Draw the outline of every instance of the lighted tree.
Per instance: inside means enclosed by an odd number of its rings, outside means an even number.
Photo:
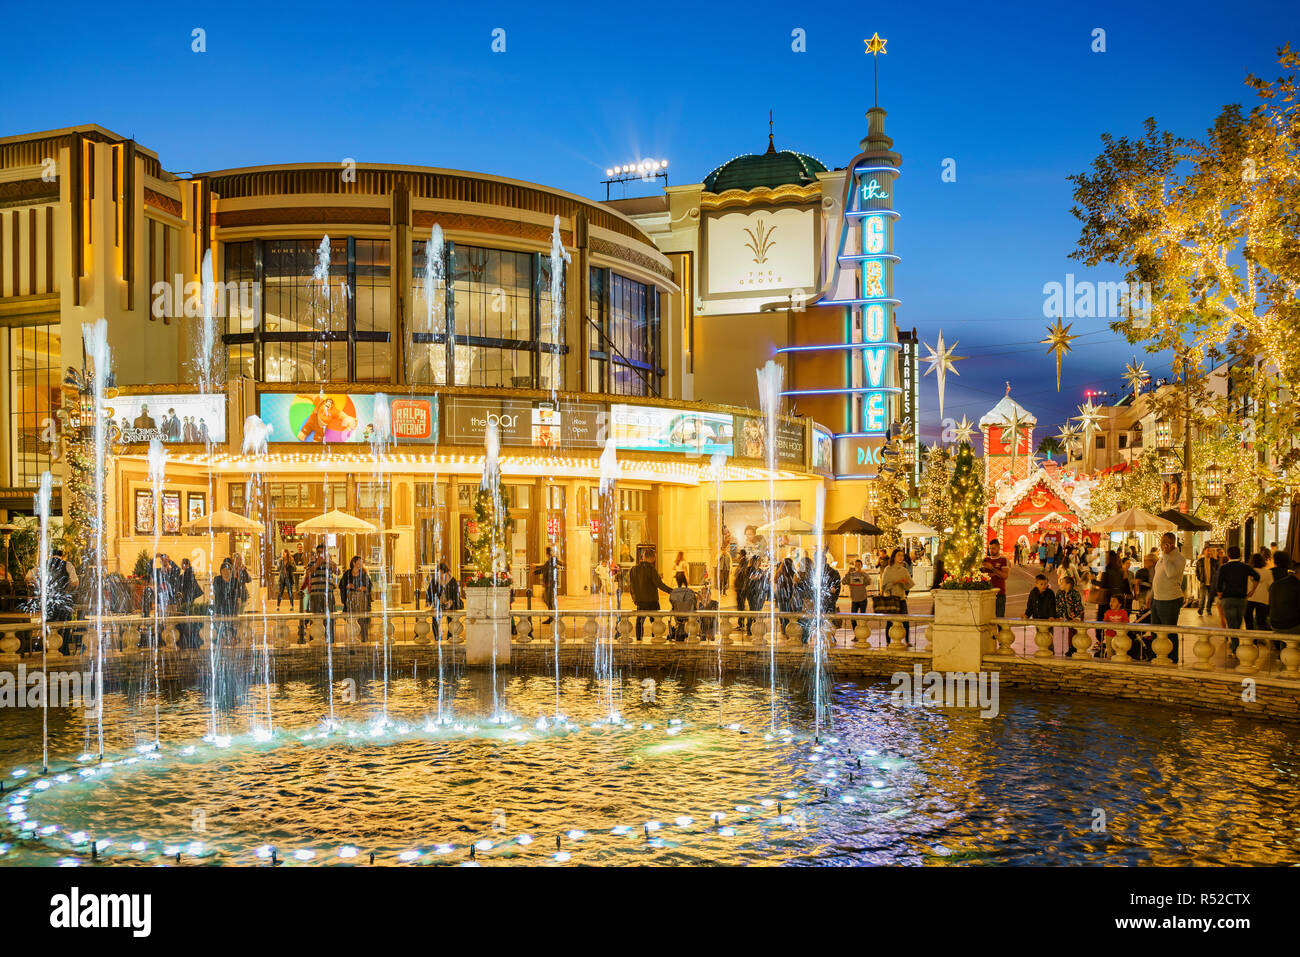
[[[905,518],[904,506],[908,497],[907,474],[902,465],[902,457],[892,440],[882,454],[883,465],[876,479],[874,522],[882,531],[877,540],[881,547],[892,550],[902,544],[902,537],[897,527]]]
[[[945,535],[945,530],[953,524],[951,489],[954,459],[952,453],[937,444],[929,450],[923,464],[920,492],[922,521],[940,533],[940,548]]]
[[[509,533],[513,526],[513,520],[509,515],[509,498],[505,487],[501,487],[495,499],[491,489],[479,487],[473,500],[474,528],[468,539],[467,550],[470,564],[479,579],[491,579],[498,584],[509,584]]]
[[[944,561],[947,574],[959,577],[971,575],[978,571],[985,552],[984,531],[987,501],[979,467],[969,444],[962,442],[954,458],[950,490],[953,532],[945,544]]]
[[[1271,453],[1274,469],[1288,470],[1300,457],[1293,439],[1300,413],[1293,398],[1300,393],[1300,255],[1295,238],[1300,232],[1300,112],[1295,71],[1300,58],[1286,45],[1279,52],[1279,64],[1288,72],[1271,83],[1251,75],[1245,80],[1258,100],[1247,113],[1240,104],[1225,105],[1202,141],[1177,138],[1148,119],[1141,138],[1102,136],[1105,148],[1088,174],[1076,174],[1073,213],[1083,224],[1075,258],[1091,266],[1105,262],[1125,265],[1128,283],[1149,284],[1144,308],[1125,312],[1110,325],[1150,351],[1174,348],[1197,366],[1213,348],[1250,367],[1241,384],[1249,399],[1272,411],[1259,425],[1258,441]]]

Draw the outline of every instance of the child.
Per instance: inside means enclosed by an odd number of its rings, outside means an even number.
[[[1109,608],[1105,613],[1102,619],[1108,622],[1130,622],[1129,614],[1124,610],[1122,596],[1115,594],[1111,594]],[[1106,646],[1099,650],[1098,657],[1105,657],[1110,648],[1110,641],[1116,636],[1116,631],[1108,628],[1105,632]]]
[[[1082,621],[1084,612],[1082,601],[1079,591],[1074,588],[1075,580],[1071,575],[1064,575],[1061,580],[1061,589],[1057,596],[1057,609],[1058,617],[1067,621]],[[1074,653],[1072,641],[1077,629],[1071,628],[1067,630],[1066,641],[1067,647],[1065,657],[1072,657]]]
[[[1058,617],[1056,595],[1049,587],[1047,575],[1040,572],[1035,578],[1035,587],[1029,592],[1025,613],[1025,617],[1029,619],[1052,619]]]

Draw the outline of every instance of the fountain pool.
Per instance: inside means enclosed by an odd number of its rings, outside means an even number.
[[[4,782],[0,864],[75,864],[100,863],[159,864],[272,863],[288,865],[375,864],[683,864],[1300,863],[1300,812],[1289,794],[1300,765],[1300,730],[1201,713],[1003,690],[1001,717],[988,721],[975,710],[893,706],[885,680],[831,681],[834,725],[815,738],[807,675],[784,675],[779,705],[795,730],[770,731],[770,687],[752,677],[702,678],[630,670],[608,690],[589,675],[563,674],[558,689],[565,721],[554,722],[555,678],[549,673],[502,672],[494,694],[490,675],[471,671],[455,677],[438,724],[434,676],[396,675],[387,685],[389,725],[378,725],[383,681],[361,681],[354,694],[336,695],[338,728],[322,732],[322,680],[285,680],[224,704],[232,737],[206,741],[210,703],[199,689],[172,683],[158,709],[139,697],[111,688],[103,701],[105,759],[97,761],[93,713],[50,710],[50,771],[40,775],[40,711],[11,710],[0,730]],[[276,733],[254,736],[270,692]],[[606,722],[610,689],[621,703],[621,723]]]

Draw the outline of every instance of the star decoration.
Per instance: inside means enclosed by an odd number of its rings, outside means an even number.
[[[953,434],[955,441],[959,444],[964,442],[969,443],[975,432],[974,426],[964,414],[962,419],[953,429]]]
[[[1141,391],[1144,384],[1150,380],[1150,375],[1145,371],[1144,364],[1137,361],[1135,355],[1132,360],[1127,366],[1124,377],[1136,397]]]
[[[1067,463],[1071,453],[1077,446],[1079,442],[1080,433],[1078,428],[1072,425],[1067,422],[1058,433],[1057,438],[1065,454]]]
[[[931,354],[923,360],[929,366],[923,374],[927,375],[932,372],[936,373],[939,402],[939,415],[942,420],[943,415],[945,388],[945,376],[949,371],[954,375],[960,375],[955,368],[955,363],[965,358],[953,354],[957,344],[955,340],[951,347],[945,347],[942,331],[940,329],[936,346],[932,347],[927,343],[922,343]]]
[[[1070,343],[1079,336],[1071,335],[1069,331],[1073,324],[1063,324],[1059,315],[1054,323],[1047,327],[1048,337],[1039,342],[1049,345],[1048,353],[1055,353],[1057,388],[1060,392],[1060,379],[1062,358],[1071,351]]]
[[[1020,433],[1026,422],[1021,416],[1019,407],[1015,407],[1006,425],[1002,430],[1002,440],[1004,445],[1009,446],[1011,455],[1011,471],[1014,478],[1016,459],[1020,442]]]
[[[1090,400],[1079,408],[1080,415],[1076,416],[1083,424],[1083,457],[1086,464],[1089,457],[1088,453],[1092,447],[1092,434],[1097,431],[1101,421],[1104,417],[1100,407]]]
[[[874,32],[871,38],[863,41],[867,47],[865,52],[875,56],[879,54],[887,54],[885,47],[887,40],[879,37],[878,32]]]

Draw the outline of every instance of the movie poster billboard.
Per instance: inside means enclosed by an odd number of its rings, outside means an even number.
[[[818,473],[828,475],[833,472],[833,436],[831,432],[819,426],[814,426],[813,431],[812,470]]]
[[[599,404],[543,400],[491,399],[475,397],[450,397],[445,400],[443,442],[449,445],[482,447],[489,424],[496,424],[501,447],[561,448],[566,449],[596,449],[602,447],[604,408]]]
[[[734,417],[729,414],[677,409],[617,404],[611,407],[611,421],[613,438],[618,449],[695,455],[734,454]]]
[[[781,467],[791,467],[803,470],[806,464],[805,433],[803,422],[777,419],[775,425],[776,464]],[[748,416],[736,416],[737,429],[735,457],[752,459],[767,463],[767,424],[763,418]]]
[[[166,444],[187,444],[224,443],[226,439],[226,398],[224,394],[193,394],[118,395],[108,401],[124,444],[148,443],[156,438]]]
[[[318,444],[333,443],[368,444],[376,434],[376,394],[328,392],[322,393],[262,393],[259,398],[259,416],[270,427],[269,442],[309,443]],[[437,440],[437,398],[430,396],[386,397],[393,441],[398,443],[417,444],[435,444]]]

